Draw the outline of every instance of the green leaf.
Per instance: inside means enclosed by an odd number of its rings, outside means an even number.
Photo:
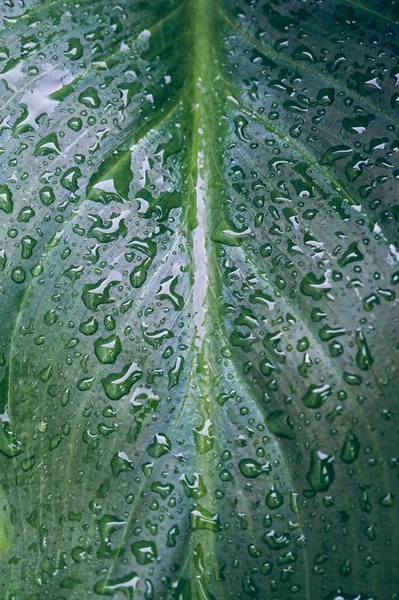
[[[329,0],[317,2],[293,0],[51,0],[7,0],[2,4],[0,43],[0,228],[0,509],[0,598],[6,600],[66,600],[109,597],[115,600],[395,600],[399,587],[395,558],[399,555],[397,449],[398,330],[397,326],[398,240],[399,14],[396,0]]]

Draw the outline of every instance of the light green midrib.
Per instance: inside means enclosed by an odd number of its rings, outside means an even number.
[[[188,221],[193,252],[192,261],[194,272],[194,287],[193,294],[196,293],[195,279],[198,274],[198,266],[194,252],[194,235],[199,233],[204,236],[202,241],[205,247],[206,263],[206,280],[208,284],[211,277],[209,270],[210,262],[208,237],[208,228],[211,200],[209,185],[210,162],[210,146],[212,142],[212,83],[216,75],[212,57],[215,21],[212,6],[213,0],[189,0],[188,13],[189,17],[188,44],[190,51],[188,71],[190,80],[191,97],[188,98],[189,116],[191,123],[191,129],[189,136],[188,156],[190,177],[187,183],[189,188]],[[195,189],[201,178],[204,182],[204,211],[202,222],[200,212],[200,200]],[[204,300],[203,323],[204,328],[209,327],[208,320],[208,310],[209,294],[207,289]],[[194,335],[199,334],[195,330]]]
[[[194,394],[198,412],[203,419],[212,419],[212,371],[209,367],[211,350],[209,343],[215,324],[211,323],[210,312],[211,304],[210,283],[215,279],[212,273],[212,263],[210,238],[208,225],[212,203],[210,180],[212,157],[211,147],[214,142],[215,129],[214,124],[214,95],[212,91],[217,75],[213,56],[216,46],[215,17],[215,0],[191,0],[188,8],[189,16],[189,31],[188,46],[190,47],[189,72],[191,96],[188,100],[189,104],[191,127],[189,149],[190,178],[188,184],[191,188],[188,210],[188,226],[191,231],[192,249],[194,255],[194,236],[200,234],[205,248],[206,262],[203,266],[206,270],[205,278],[206,286],[203,309],[202,337],[193,323],[193,334],[199,342],[195,349],[193,374],[197,382],[197,390]],[[187,558],[183,567],[192,583],[193,599],[202,595],[200,588],[207,590],[207,577],[197,571],[193,553],[196,545],[200,544],[204,551],[205,572],[215,571],[214,581],[218,581],[217,572],[218,566],[216,552],[216,533],[204,529],[192,532]],[[212,495],[215,485],[209,455],[212,451],[198,455],[193,459],[193,470],[202,474],[208,493],[199,499],[199,504],[213,514],[214,510]],[[196,278],[201,267],[193,254],[194,284],[193,295],[196,295]],[[195,190],[201,179],[204,183],[203,188],[203,206]],[[218,585],[218,600],[223,600],[223,591]],[[198,425],[197,415],[194,424]],[[197,302],[194,296],[193,305]],[[203,214],[199,215],[202,207]]]

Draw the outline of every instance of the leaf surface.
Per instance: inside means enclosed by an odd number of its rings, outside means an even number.
[[[0,438],[0,596],[6,600],[61,600],[109,597],[119,600],[295,600],[395,600],[399,586],[394,560],[398,556],[397,399],[398,373],[396,285],[399,279],[397,240],[399,59],[397,2],[389,0],[302,2],[293,0],[33,1],[9,2],[2,7],[0,95],[0,267],[1,271]]]

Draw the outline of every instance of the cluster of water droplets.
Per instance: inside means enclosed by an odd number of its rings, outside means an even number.
[[[215,2],[209,39],[213,60],[203,92],[213,99],[201,133],[207,138],[199,161],[192,105],[193,84],[191,3],[157,3],[18,3],[3,2],[3,28],[0,32],[0,216],[1,322],[0,372],[2,515],[0,520],[1,592],[9,600],[30,600],[108,597],[133,599],[314,598],[360,600],[377,597],[383,579],[388,600],[398,598],[390,560],[394,554],[396,461],[392,442],[395,431],[394,408],[397,259],[396,220],[398,76],[395,13],[387,1],[383,17],[346,3]],[[204,328],[198,343],[195,240],[199,186],[203,195],[207,264]],[[206,182],[193,177],[200,162]]]

